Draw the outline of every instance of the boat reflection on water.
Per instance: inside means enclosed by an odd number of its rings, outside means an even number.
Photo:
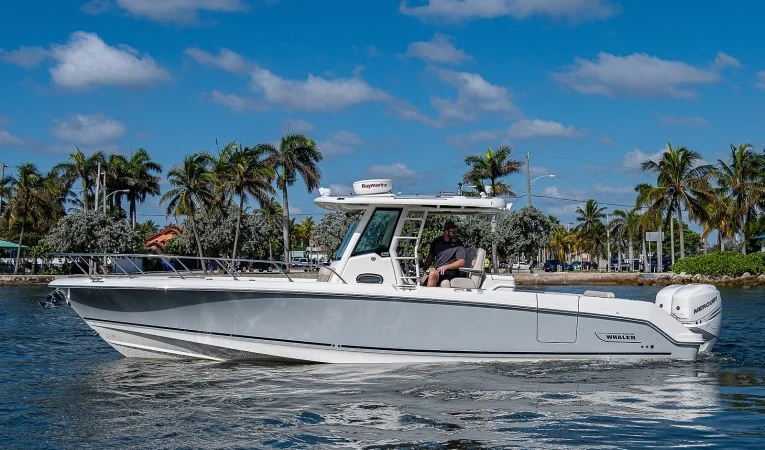
[[[661,442],[693,445],[716,434],[712,417],[726,408],[720,394],[720,377],[700,363],[657,362],[646,364],[595,362],[515,364],[359,365],[261,365],[196,361],[162,362],[121,359],[102,366],[76,390],[86,402],[75,407],[79,416],[68,431],[74,436],[139,436],[151,439],[151,433],[144,430],[146,423],[162,424],[162,431],[181,438],[185,445],[222,446],[252,445],[276,439],[284,445],[306,439],[311,442],[357,445],[407,445],[413,443],[479,442],[486,445],[535,442],[553,445],[603,442],[619,439],[635,444],[656,441],[658,433],[676,430]],[[226,424],[219,432],[207,429],[203,443],[194,431],[205,423]]]

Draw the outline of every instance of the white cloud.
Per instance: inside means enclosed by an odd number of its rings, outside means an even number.
[[[536,138],[576,138],[584,136],[588,134],[587,130],[561,124],[557,122],[537,119],[524,119],[514,123],[506,130],[486,130],[473,132],[466,135],[459,135],[448,138],[448,142],[455,147],[460,148],[464,148],[472,146],[479,143],[485,143],[493,141],[518,141]]]
[[[562,196],[557,186],[546,186],[548,187],[544,187],[541,191],[541,195],[557,198],[561,198]]]
[[[394,183],[406,185],[416,181],[419,176],[416,172],[402,163],[394,163],[389,165],[372,165],[367,170],[367,175],[371,178],[379,178],[392,179]]]
[[[542,15],[557,19],[562,18],[577,21],[589,19],[602,20],[606,19],[617,14],[620,9],[617,3],[607,0],[428,0],[425,5],[409,6],[411,0],[402,0],[399,9],[401,13],[417,17],[426,20],[438,20],[452,22],[457,22],[475,19],[487,19],[505,16],[510,16],[516,19],[523,19],[536,15]]]
[[[605,185],[601,183],[596,183],[593,187],[595,193],[604,194],[634,194],[635,192],[633,186],[615,186]]]
[[[107,11],[115,6],[134,16],[164,23],[190,24],[199,22],[199,13],[204,11],[229,13],[247,11],[247,3],[241,0],[114,0],[114,4],[107,0],[92,0],[82,6],[83,11],[90,14],[100,14]]]
[[[102,114],[88,115],[76,114],[65,120],[54,119],[54,124],[52,128],[52,133],[60,140],[74,144],[83,145],[92,145],[114,140],[123,136],[126,131],[125,125]]]
[[[438,112],[440,124],[463,121],[474,121],[482,114],[489,113],[495,115],[511,117],[521,115],[520,110],[510,101],[510,93],[506,88],[492,84],[476,73],[462,72],[443,69],[436,69],[436,73],[442,81],[455,87],[458,91],[456,100],[451,100],[438,97],[431,97],[431,106]]]
[[[534,138],[571,138],[580,137],[586,135],[587,131],[583,129],[578,129],[572,126],[566,126],[558,122],[535,119],[525,119],[512,124],[507,133],[507,137],[512,140],[522,140]]]
[[[54,83],[67,88],[84,89],[110,85],[128,87],[144,87],[170,79],[170,75],[165,69],[161,67],[147,54],[141,55],[133,48],[123,45],[112,47],[106,44],[97,34],[79,31],[71,34],[67,45],[51,45],[51,57],[58,63],[50,71]]]
[[[325,156],[335,156],[354,153],[356,152],[358,147],[364,144],[364,141],[356,134],[345,130],[341,130],[332,134],[324,141],[318,143],[318,147]]]
[[[229,94],[223,93],[217,90],[213,90],[210,94],[211,99],[215,102],[235,111],[239,112],[247,110],[262,110],[267,109],[267,105],[263,104],[257,100],[252,98],[238,96],[234,94]]]
[[[727,67],[741,68],[742,66],[739,60],[732,56],[722,52],[718,52],[712,66],[713,69],[720,70]]]
[[[41,63],[48,55],[48,51],[38,46],[28,47],[23,47],[23,46],[16,50],[7,51],[3,49],[0,49],[0,61],[21,66],[27,68],[31,68]]]
[[[293,215],[298,215],[303,213],[303,209],[299,207],[291,206],[291,204],[288,208],[289,213]]]
[[[293,133],[305,133],[315,129],[314,125],[302,119],[287,119],[284,123],[284,127],[288,132]]]
[[[595,61],[577,58],[574,65],[568,68],[565,72],[553,74],[553,78],[559,83],[581,93],[599,95],[610,97],[630,97],[663,96],[681,98],[696,98],[697,92],[689,88],[689,86],[713,83],[723,80],[719,70],[725,67],[737,67],[733,62],[736,59],[719,52],[716,61],[708,68],[700,68],[678,61],[663,60],[643,53],[636,53],[626,56],[617,56],[601,51]]]
[[[189,48],[184,52],[198,62],[236,73],[247,73],[250,77],[250,88],[261,95],[261,103],[275,105],[290,109],[312,111],[338,111],[344,108],[367,102],[396,102],[395,98],[381,90],[371,86],[358,76],[358,69],[355,76],[348,78],[326,78],[309,74],[306,80],[294,80],[286,79],[266,69],[259,67],[255,63],[228,49],[220,49],[218,55],[195,48]]]
[[[462,50],[457,49],[452,43],[449,37],[437,32],[430,41],[419,41],[410,43],[407,49],[406,56],[419,58],[430,63],[436,63],[459,64],[472,58]]]
[[[221,69],[235,73],[243,74],[248,72],[258,66],[237,53],[227,48],[220,48],[217,55],[197,48],[188,48],[183,52],[199,63],[207,65],[211,65]]]
[[[441,126],[441,123],[436,119],[430,117],[418,110],[415,106],[408,102],[398,99],[391,100],[390,110],[394,115],[405,120],[413,121],[437,127]]]
[[[535,165],[531,165],[530,169],[530,173],[532,176],[536,176],[545,175],[553,173],[551,170],[546,167],[542,166]]]
[[[14,136],[9,132],[5,130],[0,129],[0,147],[7,146],[17,146],[22,144],[22,140]]]
[[[329,79],[309,74],[305,81],[291,80],[285,79],[265,69],[258,68],[252,71],[251,87],[256,91],[261,93],[266,102],[282,106],[290,109],[316,111],[337,111],[344,108],[367,102],[386,102],[392,99],[390,95],[369,85],[362,78],[337,78]]]
[[[765,89],[765,71],[760,71],[756,73],[757,81],[757,87],[761,89]]]
[[[599,142],[605,145],[613,145],[614,143],[614,141],[609,136],[605,135],[601,135],[598,139]]]
[[[661,157],[663,153],[667,151],[666,147],[652,154],[648,154],[637,148],[630,151],[625,154],[622,164],[625,170],[634,171],[642,171],[641,166],[642,163],[648,160],[658,161]]]
[[[477,131],[464,135],[458,135],[452,136],[447,139],[447,142],[451,145],[458,148],[468,148],[480,143],[486,143],[500,140],[503,133],[502,131],[494,130],[485,130],[481,131]]]
[[[82,5],[80,8],[85,13],[93,15],[98,15],[106,12],[112,9],[113,5],[111,0],[90,0]]]
[[[708,124],[707,120],[701,117],[695,116],[680,116],[664,115],[658,114],[657,117],[660,122],[670,125],[692,125],[700,127],[706,127]]]

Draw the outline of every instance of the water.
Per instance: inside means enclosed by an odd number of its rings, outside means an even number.
[[[513,364],[460,364],[403,366],[267,365],[197,361],[126,360],[97,337],[70,308],[42,309],[36,303],[48,293],[48,288],[18,288],[0,287],[0,448],[479,448],[483,447],[560,448],[765,448],[765,289],[724,289],[723,333],[713,356],[696,362],[611,363],[605,362]],[[607,287],[621,297],[652,300],[659,287]],[[583,291],[588,287],[550,288]]]

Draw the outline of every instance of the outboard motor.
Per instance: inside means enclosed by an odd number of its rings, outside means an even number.
[[[664,288],[657,293],[655,304],[674,317],[693,332],[704,336],[705,342],[699,349],[699,355],[710,353],[718,339],[721,326],[722,314],[722,301],[720,293],[715,286],[707,284],[687,284],[685,285],[671,285]]]

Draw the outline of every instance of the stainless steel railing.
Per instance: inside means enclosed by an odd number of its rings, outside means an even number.
[[[196,278],[210,276],[218,269],[236,280],[245,277],[241,270],[244,266],[251,269],[254,263],[264,270],[274,269],[293,283],[293,278],[280,266],[287,266],[284,261],[261,260],[238,258],[234,259],[226,258],[169,255],[159,254],[127,254],[105,253],[61,253],[52,255],[55,258],[61,258],[74,264],[82,274],[93,280],[99,280],[105,277],[125,277],[132,278],[150,276],[134,261],[140,259],[142,263],[150,259],[160,260],[165,268],[173,272],[180,278]],[[300,262],[299,266],[318,271],[325,269],[330,271],[344,284],[348,284],[332,267],[324,265]],[[196,264],[184,264],[184,261],[199,262],[201,269],[196,269]],[[206,266],[208,262],[215,263],[217,267],[213,266],[208,270]],[[112,271],[111,267],[115,267],[117,271]]]

